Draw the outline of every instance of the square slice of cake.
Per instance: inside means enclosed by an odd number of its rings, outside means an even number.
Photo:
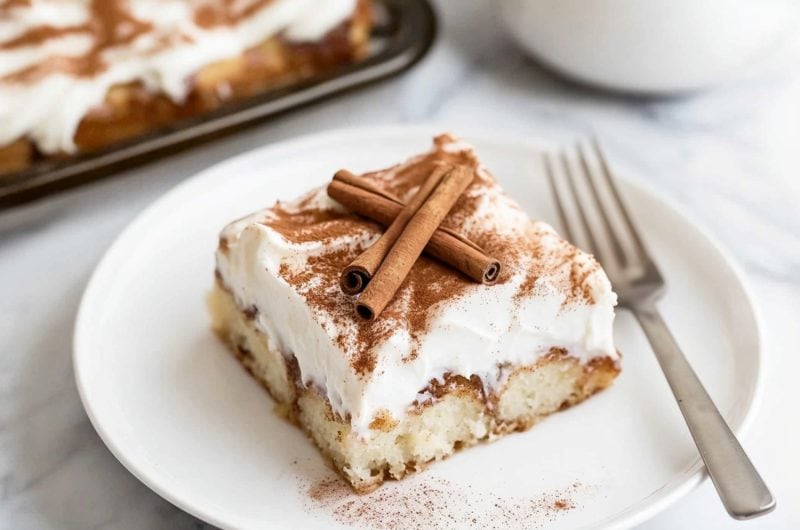
[[[284,202],[230,224],[223,230],[216,256],[216,285],[208,299],[214,328],[244,366],[261,382],[290,418],[305,431],[357,492],[368,492],[388,478],[397,479],[455,451],[515,431],[526,430],[542,417],[577,403],[610,385],[619,372],[619,357],[613,343],[612,332],[616,296],[598,262],[558,236],[548,224],[530,219],[482,166],[472,148],[448,134],[436,138],[432,150],[394,167],[362,175],[383,191],[407,202],[438,163],[466,166],[475,176],[441,225],[465,236],[503,264],[501,275],[494,286],[478,283],[423,253],[385,310],[373,322],[360,319],[354,310],[355,298],[340,291],[339,274],[354,258],[376,241],[384,229],[380,225],[351,213],[328,196],[325,188],[316,189],[292,202]]]

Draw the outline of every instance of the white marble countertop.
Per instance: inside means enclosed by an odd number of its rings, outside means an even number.
[[[763,317],[767,388],[759,415],[743,444],[779,500],[776,512],[748,524],[728,519],[709,481],[642,527],[647,528],[800,528],[800,424],[798,420],[800,355],[800,161],[800,39],[788,43],[743,78],[711,91],[675,100],[644,100],[601,94],[562,82],[526,60],[494,23],[488,2],[477,0],[442,0],[439,4],[443,25],[441,37],[430,56],[406,76],[309,108],[208,145],[0,217],[0,528],[202,528],[207,526],[158,497],[123,468],[100,441],[80,405],[71,367],[71,333],[80,296],[96,263],[122,228],[156,197],[195,172],[229,156],[282,139],[341,126],[432,121],[456,132],[462,127],[481,127],[566,141],[593,129],[601,136],[617,168],[633,178],[644,180],[685,207],[729,248],[745,269]]]

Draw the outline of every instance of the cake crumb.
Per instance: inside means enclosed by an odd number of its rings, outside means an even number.
[[[566,488],[525,496],[502,495],[475,490],[470,486],[458,486],[443,478],[426,476],[412,484],[392,482],[369,494],[357,495],[339,476],[327,475],[316,480],[300,479],[299,492],[304,498],[309,512],[320,511],[340,524],[391,530],[427,528],[441,529],[457,527],[494,529],[519,528],[544,528],[569,512],[578,508],[578,498],[593,490],[576,481]]]

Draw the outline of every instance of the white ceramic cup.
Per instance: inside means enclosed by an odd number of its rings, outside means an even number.
[[[606,88],[628,92],[661,94],[702,88],[734,76],[737,72],[767,54],[774,45],[790,31],[800,31],[800,1],[792,0],[493,0],[503,21],[519,45],[536,59],[571,78]]]

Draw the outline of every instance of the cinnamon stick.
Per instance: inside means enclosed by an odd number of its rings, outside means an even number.
[[[427,199],[416,211],[407,223],[376,273],[359,297],[356,307],[357,315],[366,320],[372,320],[379,315],[394,295],[404,280],[444,218],[473,179],[473,172],[464,166],[455,166],[452,170],[446,173]]]
[[[424,250],[425,253],[453,267],[475,281],[488,285],[494,284],[498,279],[501,268],[499,261],[487,255],[478,245],[449,228],[440,226],[433,235]],[[403,208],[402,202],[396,197],[373,185],[370,180],[342,170],[328,187],[328,195],[349,210],[383,225],[387,227]]]
[[[340,277],[340,287],[345,294],[354,295],[360,293],[368,284],[391,249],[413,215],[428,198],[444,177],[452,168],[452,166],[437,165],[412,199],[404,206],[400,210],[391,222],[386,230],[377,241],[361,254],[344,269]],[[345,182],[352,182],[353,175],[345,171],[340,171],[334,176],[334,180]]]

